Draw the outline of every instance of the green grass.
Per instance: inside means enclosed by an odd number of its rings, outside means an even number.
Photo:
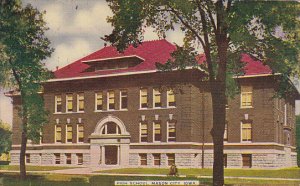
[[[48,171],[55,170],[70,169],[75,167],[69,167],[53,166],[35,166],[27,165],[26,168],[27,171]],[[0,165],[0,170],[6,170],[15,171],[19,171],[19,165]]]
[[[131,177],[127,176],[114,176],[98,175],[94,176],[74,175],[50,174],[41,174],[43,173],[35,174],[28,174],[28,180],[24,181],[19,180],[18,174],[14,173],[0,173],[0,185],[2,184],[6,186],[54,186],[52,185],[59,186],[89,186],[87,185],[96,186],[110,186],[114,185],[114,181],[117,180],[127,181],[130,180],[199,180],[201,184],[208,185],[212,184],[212,179],[198,179],[194,177],[188,177],[184,178],[176,177],[141,177],[135,176]],[[226,179],[225,182],[226,185],[265,185],[263,186],[272,185],[299,185],[300,181],[279,181],[257,180],[253,180],[231,179]]]
[[[300,168],[291,168],[287,169],[268,170],[252,169],[225,169],[224,175],[227,176],[248,177],[260,177],[281,178],[299,178],[300,180]],[[105,173],[110,173],[131,174],[155,174],[168,175],[169,169],[144,168],[129,168],[127,169],[117,169],[100,171],[98,172]],[[212,169],[194,169],[190,168],[192,169],[178,169],[180,175],[197,176],[212,176]]]

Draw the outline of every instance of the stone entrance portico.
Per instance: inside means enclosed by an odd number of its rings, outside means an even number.
[[[127,131],[123,122],[118,118],[114,116],[109,114],[108,116],[100,120],[96,126],[95,130],[90,136],[90,155],[91,159],[90,163],[92,167],[111,166],[129,166],[129,153],[130,135]]]

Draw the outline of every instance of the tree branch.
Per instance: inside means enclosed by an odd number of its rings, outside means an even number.
[[[207,4],[207,10],[210,20],[211,23],[213,28],[214,33],[216,34],[216,30],[217,30],[215,21],[212,15],[211,8],[210,10],[210,5],[212,5],[212,2],[210,0],[206,0]],[[199,4],[201,3],[198,1],[200,0],[196,1],[200,3]]]
[[[214,79],[214,73],[211,58],[211,51],[209,38],[208,27],[205,12],[202,8],[200,2],[197,0],[197,3],[200,14],[202,26],[203,28],[203,32],[204,40],[206,47],[204,48],[206,59],[206,60],[208,67],[210,80],[213,81]]]
[[[176,10],[171,7],[170,8],[169,12],[170,11],[175,14],[177,18],[181,21],[181,23],[191,31],[196,37],[200,42],[202,44],[203,48],[207,47],[205,45],[205,43],[198,33],[196,31],[193,27],[192,29],[192,26],[188,24],[188,23],[183,20],[183,19]]]

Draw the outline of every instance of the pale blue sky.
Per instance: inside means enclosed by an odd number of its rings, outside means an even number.
[[[47,34],[52,43],[51,45],[55,48],[55,51],[50,58],[45,61],[47,67],[52,70],[57,66],[61,67],[67,65],[75,60],[103,47],[104,44],[100,37],[110,33],[112,29],[110,25],[106,21],[107,16],[111,15],[111,11],[104,0],[27,0],[23,0],[23,4],[31,3],[32,5],[40,10],[45,10],[46,12],[45,19],[50,29]],[[5,97],[0,89],[0,119],[8,123],[12,123],[12,108],[10,99]],[[182,44],[183,35],[179,30],[167,33],[167,40],[171,42],[175,42],[178,44]],[[150,28],[146,30],[145,40],[158,39],[157,35]],[[299,113],[300,109],[297,109],[297,113]]]

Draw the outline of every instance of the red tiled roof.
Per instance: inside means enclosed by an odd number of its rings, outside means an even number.
[[[156,62],[164,63],[171,57],[170,55],[177,47],[164,39],[160,40],[146,41],[144,42],[136,48],[129,46],[123,53],[119,53],[115,48],[111,46],[105,47],[95,52],[72,63],[54,72],[55,78],[65,78],[82,77],[100,75],[104,75],[129,72],[147,71],[156,69]],[[130,56],[135,55],[140,57],[145,60],[136,66],[125,69],[108,70],[89,72],[84,72],[90,66],[82,62],[85,61],[97,59],[101,59],[126,56]],[[273,71],[267,66],[263,65],[260,61],[256,61],[246,54],[243,54],[241,61],[247,63],[245,66],[245,75],[269,74]],[[201,55],[199,57],[199,64],[205,60],[205,56]]]
[[[132,46],[128,47],[123,53],[119,53],[115,48],[111,46],[105,47],[97,51],[66,66],[54,72],[56,78],[66,78],[84,76],[99,75],[103,75],[124,72],[133,72],[151,70],[155,70],[156,68],[155,63],[158,62],[164,63],[170,58],[170,54],[176,49],[176,46],[172,44],[165,40],[155,40],[153,41],[146,41],[144,42],[136,48]],[[136,55],[144,59],[143,62],[133,67],[126,69],[111,70],[91,72],[83,72],[90,66],[81,62],[89,60],[108,58],[126,56],[132,55]]]
[[[258,60],[254,60],[250,55],[246,54],[242,54],[241,61],[242,62],[246,63],[244,69],[245,76],[246,75],[250,75],[267,74],[271,74],[272,72],[271,68],[269,66],[265,65],[260,61]]]

